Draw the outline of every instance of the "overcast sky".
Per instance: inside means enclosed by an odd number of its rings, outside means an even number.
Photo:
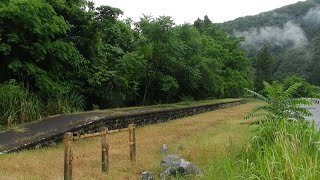
[[[235,19],[235,18],[248,15],[254,15],[263,12],[275,9],[281,7],[285,5],[292,4],[297,2],[300,0],[183,0],[116,0],[93,0],[97,6],[103,5],[107,5],[119,8],[124,12],[123,18],[129,17],[133,18],[134,21],[138,21],[142,14],[153,15],[153,17],[157,17],[162,15],[171,16],[174,20],[176,24],[183,24],[184,22],[193,23],[199,16],[202,20],[204,15],[208,15],[209,19],[213,22],[222,22]]]

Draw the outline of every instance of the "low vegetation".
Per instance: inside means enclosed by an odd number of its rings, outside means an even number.
[[[5,125],[9,126],[12,124],[18,124],[27,122],[35,120],[40,118],[42,107],[39,99],[35,96],[31,94],[15,82],[15,81],[11,81],[3,85],[0,85],[0,125]]]
[[[311,115],[308,111],[300,106],[311,104],[308,101],[299,99],[290,99],[301,84],[294,84],[285,90],[280,84],[275,82],[271,85],[265,82],[265,86],[267,93],[267,98],[261,95],[252,91],[248,91],[258,97],[265,100],[266,104],[255,108],[247,117],[258,116],[259,123],[254,126],[249,143],[243,148],[241,152],[234,155],[229,155],[224,157],[222,162],[219,167],[213,164],[209,174],[209,179],[219,179],[222,177],[226,179],[317,179],[320,175],[320,167],[319,150],[320,134],[313,124],[303,120],[303,116]]]
[[[0,126],[4,127],[9,128],[13,125],[22,124],[33,121],[38,120],[42,117],[57,114],[65,113],[69,113],[83,110],[84,103],[81,97],[77,94],[69,94],[52,96],[46,101],[31,93],[14,80],[12,80],[2,85],[0,83]]]
[[[122,132],[109,135],[110,149],[110,174],[106,175],[101,172],[100,142],[100,138],[95,138],[77,141],[74,145],[74,155],[76,156],[74,162],[74,179],[139,179],[141,172],[146,170],[154,172],[158,177],[161,171],[159,164],[163,156],[160,152],[160,148],[164,143],[168,144],[171,153],[181,153],[186,160],[193,162],[207,174],[208,169],[213,159],[230,154],[235,154],[247,143],[250,132],[252,128],[247,124],[243,124],[241,119],[247,115],[252,109],[262,102],[249,100],[248,103],[237,106],[201,114],[159,124],[144,126],[136,129],[137,151],[137,166],[132,166],[129,159],[128,132]],[[63,146],[59,145],[55,147],[25,151],[0,156],[0,177],[16,179],[61,179],[63,176]],[[187,177],[193,180],[194,177]]]

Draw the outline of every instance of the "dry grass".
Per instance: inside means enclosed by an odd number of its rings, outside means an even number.
[[[230,142],[240,145],[246,142],[250,130],[250,126],[240,124],[241,120],[252,108],[256,106],[259,102],[255,101],[249,101],[249,103],[238,106],[185,118],[164,123],[137,128],[136,132],[137,146],[137,162],[134,166],[129,162],[128,132],[122,132],[109,135],[110,147],[110,172],[108,176],[101,172],[100,142],[100,138],[93,138],[75,142],[74,147],[74,156],[80,156],[75,158],[73,174],[74,179],[108,179],[112,180],[123,179],[139,179],[141,172],[145,170],[155,172],[159,176],[160,169],[159,164],[162,156],[159,151],[161,145],[165,143],[169,145],[171,153],[181,153],[185,159],[193,162],[206,171],[208,165],[212,157],[227,153]],[[43,149],[24,151],[0,156],[0,179],[63,179],[63,146],[59,145],[56,147]]]

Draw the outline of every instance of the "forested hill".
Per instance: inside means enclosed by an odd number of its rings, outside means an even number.
[[[218,25],[232,35],[245,38],[245,42],[243,42],[242,47],[248,54],[248,56],[252,57],[256,56],[258,51],[264,46],[267,46],[272,53],[274,62],[272,69],[272,79],[282,79],[294,75],[302,77],[315,84],[320,85],[320,25],[320,0],[307,0],[279,8],[272,11],[261,13],[257,15],[238,18]]]
[[[303,23],[304,19],[303,19],[311,9],[316,10],[319,5],[320,1],[316,0],[306,0],[308,1],[303,1],[293,4],[289,5],[270,11],[261,13],[257,15],[251,16],[240,17],[234,20],[225,22],[218,25],[229,33],[233,33],[235,31],[246,31],[252,28],[260,28],[264,27],[273,26],[281,27],[289,21],[299,23],[302,25],[307,25],[309,24]]]

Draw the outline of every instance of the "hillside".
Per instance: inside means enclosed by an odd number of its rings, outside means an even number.
[[[247,53],[249,57],[254,57],[264,44],[268,43],[274,59],[273,78],[280,80],[289,76],[296,75],[305,78],[310,82],[317,85],[320,85],[320,77],[317,76],[320,66],[320,4],[320,0],[308,0],[306,1],[300,2],[282,7],[271,11],[261,13],[254,16],[241,17],[234,20],[219,24],[217,25],[219,26],[233,36],[245,38],[245,42],[242,43],[242,47]]]

